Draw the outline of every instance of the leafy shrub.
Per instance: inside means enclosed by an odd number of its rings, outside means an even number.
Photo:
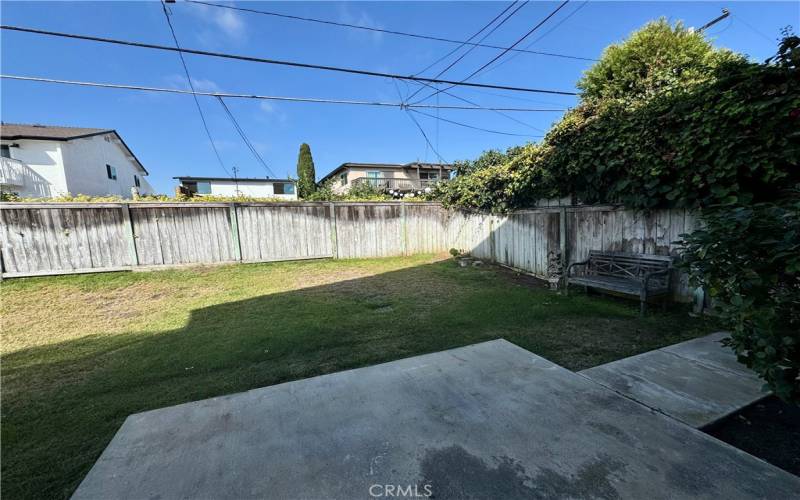
[[[749,206],[732,206],[714,207],[703,212],[704,228],[683,236],[682,265],[689,274],[691,283],[704,288],[713,298],[715,310],[731,330],[731,338],[728,342],[740,360],[765,380],[773,392],[784,400],[800,402],[800,195],[796,194],[778,202],[760,203]]]
[[[647,25],[633,33],[624,43],[608,45],[597,64],[585,72],[577,86],[581,90],[583,100],[622,100],[629,103],[650,98],[671,90],[706,82],[717,67],[732,62],[744,62],[742,57],[728,50],[717,50],[699,32],[687,29],[681,22],[671,25],[664,17]]]

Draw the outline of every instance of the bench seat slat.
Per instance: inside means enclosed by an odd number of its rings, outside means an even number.
[[[627,293],[635,295],[639,294],[643,285],[641,281],[622,278],[603,276],[579,276],[569,278],[570,284],[601,288],[623,293]],[[662,293],[666,293],[669,289],[665,286],[657,286],[655,282],[650,282],[648,288],[648,295],[652,295]]]

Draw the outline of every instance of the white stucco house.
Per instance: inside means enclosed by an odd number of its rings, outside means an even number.
[[[173,177],[178,180],[180,190],[192,196],[202,196],[206,195],[232,197],[240,196],[260,198],[273,198],[291,200],[297,200],[296,187],[296,181],[290,179],[248,178],[198,177],[193,176]]]
[[[153,189],[145,178],[149,173],[115,130],[88,128],[1,123],[0,131],[0,191],[10,193],[15,193],[21,196],[42,198],[81,194],[97,196],[115,195],[125,198],[131,198],[131,188],[136,187],[140,194],[153,194]]]

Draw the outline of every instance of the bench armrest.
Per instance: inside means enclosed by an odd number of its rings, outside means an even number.
[[[662,270],[646,273],[643,278],[643,284],[644,290],[648,290],[648,283],[651,278],[656,276],[667,275],[667,286],[669,286],[669,272],[673,269],[671,265],[670,267]]]
[[[571,271],[573,267],[580,266],[586,266],[589,262],[588,258],[587,260],[579,262],[575,262],[571,264],[569,264],[567,268],[566,277],[570,277]]]

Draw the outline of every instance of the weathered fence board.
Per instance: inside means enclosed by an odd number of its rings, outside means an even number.
[[[123,268],[131,265],[130,257],[124,244],[123,226],[120,210],[110,211],[106,208],[64,208],[51,205],[51,208],[13,208],[0,210],[0,242],[2,246],[3,274],[10,277],[19,275],[95,269]]]
[[[403,210],[401,204],[389,204],[383,205],[360,203],[356,204],[336,204],[334,209],[336,213],[336,235],[339,258],[358,258],[404,255],[402,214]]]
[[[562,254],[565,264],[586,259],[590,250],[676,255],[678,236],[695,228],[695,217],[683,210],[660,210],[647,213],[610,206],[553,206],[499,215],[445,209],[436,203],[334,203],[157,203],[105,204],[0,203],[0,239],[4,277],[126,269],[135,266],[156,266],[244,261],[255,262],[330,257],[361,258],[440,252],[453,248],[543,277],[548,275],[551,255]],[[676,295],[684,298],[691,294],[685,276],[675,275]]]
[[[242,260],[251,262],[317,258],[333,256],[329,224],[329,211],[327,206],[320,204],[312,206],[303,205],[295,206],[286,205],[277,207],[259,205],[237,206],[240,240],[242,247]]]
[[[227,207],[153,207],[142,205],[130,204],[130,210],[139,265],[168,265],[224,262],[233,260],[232,255],[231,229]]]

